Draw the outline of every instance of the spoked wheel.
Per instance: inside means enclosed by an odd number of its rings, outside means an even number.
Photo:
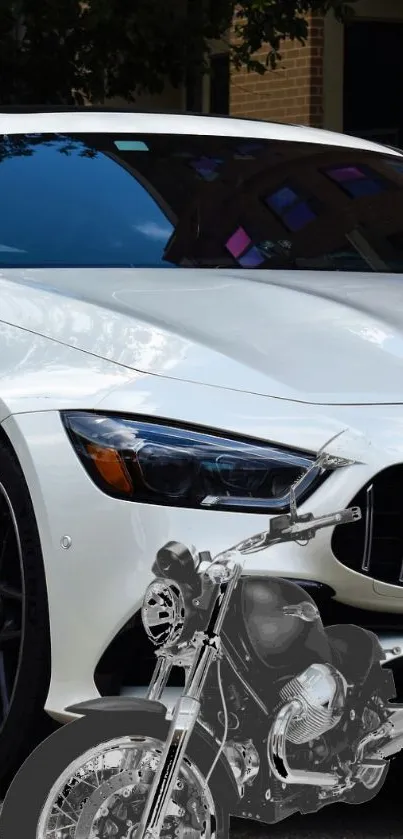
[[[163,715],[147,712],[97,712],[61,728],[45,740],[29,757],[11,785],[5,800],[0,818],[0,834],[3,839],[14,839],[19,836],[35,839],[133,839],[142,816],[150,787],[166,740],[169,724]],[[211,778],[211,786],[204,781],[214,759],[214,750],[197,727],[193,735],[174,790],[160,836],[168,839],[228,839],[229,802],[231,792],[225,770],[219,760]],[[126,734],[130,731],[142,732],[135,734]]]
[[[160,759],[163,743],[150,737],[125,737],[93,748],[68,767],[56,781],[45,803],[38,827],[38,833],[41,838],[73,839],[108,839],[113,836],[117,839],[130,839],[134,835],[142,814],[150,786]],[[189,839],[212,839],[212,823],[215,819],[214,804],[209,790],[203,790],[203,778],[190,760],[186,758],[169,807],[166,820],[161,834],[161,839],[173,839],[178,836],[185,836]]]

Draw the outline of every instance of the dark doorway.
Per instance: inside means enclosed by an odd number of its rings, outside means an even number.
[[[229,52],[212,55],[211,60],[210,102],[210,113],[218,115],[228,115],[230,103],[230,63]]]
[[[344,131],[391,145],[403,146],[403,22],[361,21],[347,25],[345,29],[344,70]]]

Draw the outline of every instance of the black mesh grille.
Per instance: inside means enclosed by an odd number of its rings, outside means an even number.
[[[335,529],[332,542],[332,549],[337,559],[345,566],[382,582],[403,586],[403,464],[389,468],[380,473],[359,492],[349,506],[360,506],[362,513],[362,520],[348,525],[341,525]]]

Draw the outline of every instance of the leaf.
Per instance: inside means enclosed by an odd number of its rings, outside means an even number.
[[[340,19],[352,14],[354,0],[244,0],[238,3],[227,0],[84,0],[63,0],[62,4],[51,0],[0,0],[0,104],[5,105],[63,105],[83,104],[87,101],[101,103],[112,97],[120,97],[133,102],[141,92],[160,93],[167,82],[177,88],[188,78],[209,72],[208,58],[211,40],[222,40],[227,44],[233,66],[262,74],[281,61],[281,46],[287,37],[305,44],[308,34],[306,17],[310,11],[317,15],[331,11]],[[227,34],[232,23],[235,38],[231,41]]]

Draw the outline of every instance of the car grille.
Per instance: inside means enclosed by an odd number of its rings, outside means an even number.
[[[379,581],[403,587],[403,464],[386,469],[373,478],[356,496],[349,506],[360,506],[362,513],[362,521],[336,527],[332,538],[332,549],[338,561],[345,566]]]

